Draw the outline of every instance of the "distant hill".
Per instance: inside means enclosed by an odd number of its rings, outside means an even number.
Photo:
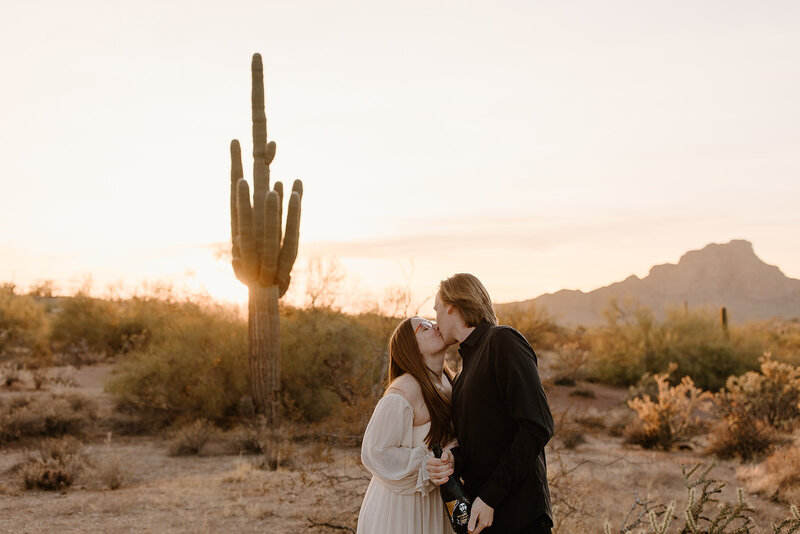
[[[586,293],[576,290],[563,290],[522,302],[532,302],[538,307],[546,309],[559,323],[567,325],[597,325],[603,322],[603,311],[614,296],[619,300],[633,299],[650,308],[660,316],[667,307],[683,306],[686,301],[691,308],[727,306],[730,319],[737,322],[774,318],[800,318],[800,280],[786,277],[777,266],[768,265],[755,255],[752,244],[744,240],[734,240],[726,244],[710,244],[702,249],[688,252],[682,256],[677,264],[665,264],[652,267],[648,275],[641,279],[633,275],[622,281]],[[504,304],[497,304],[498,311],[502,311]]]

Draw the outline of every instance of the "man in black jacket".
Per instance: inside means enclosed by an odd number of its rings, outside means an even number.
[[[553,524],[546,470],[545,445],[553,435],[553,421],[538,372],[536,355],[524,337],[510,326],[498,326],[488,293],[480,281],[472,275],[461,273],[442,281],[434,305],[439,330],[447,344],[459,343],[463,366],[453,386],[451,414],[459,446],[444,454],[441,460],[432,458],[426,463],[432,482],[442,485],[453,471],[463,479],[467,493],[473,501],[468,530],[474,534],[549,534]]]

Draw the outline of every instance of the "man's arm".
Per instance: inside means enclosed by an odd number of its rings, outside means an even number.
[[[539,455],[553,434],[554,424],[539,375],[533,350],[521,334],[511,329],[504,328],[494,333],[494,363],[498,390],[511,418],[517,423],[517,432],[508,448],[499,461],[494,471],[478,493],[481,500],[493,508],[497,508],[518,485],[535,469],[534,465]]]

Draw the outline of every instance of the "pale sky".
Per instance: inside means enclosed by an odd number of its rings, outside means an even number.
[[[34,1],[5,3],[0,20],[0,279],[23,286],[47,278],[68,292],[89,275],[98,290],[113,282],[132,288],[145,281],[166,281],[225,300],[245,300],[246,290],[215,252],[229,246],[229,140],[242,141],[246,178],[250,179],[250,57],[260,51],[264,59],[269,136],[279,145],[271,176],[286,181],[302,177],[305,187],[294,298],[301,299],[303,272],[310,258],[336,256],[347,272],[349,300],[379,298],[385,287],[410,284],[418,303],[433,293],[439,280],[457,271],[478,274],[497,302],[525,299],[563,288],[590,290],[647,271],[654,264],[677,261],[685,251],[738,238],[751,240],[759,257],[800,279],[800,3],[793,1],[511,1],[497,2],[267,1],[253,2],[147,1]]]

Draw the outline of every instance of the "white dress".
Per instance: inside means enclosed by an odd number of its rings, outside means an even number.
[[[359,514],[357,534],[449,534],[453,532],[437,487],[430,481],[426,465],[427,459],[433,455],[423,441],[430,427],[430,422],[419,426],[413,426],[413,409],[407,400],[399,394],[387,394],[378,402],[365,432],[361,452],[362,463],[373,475],[365,495]]]

